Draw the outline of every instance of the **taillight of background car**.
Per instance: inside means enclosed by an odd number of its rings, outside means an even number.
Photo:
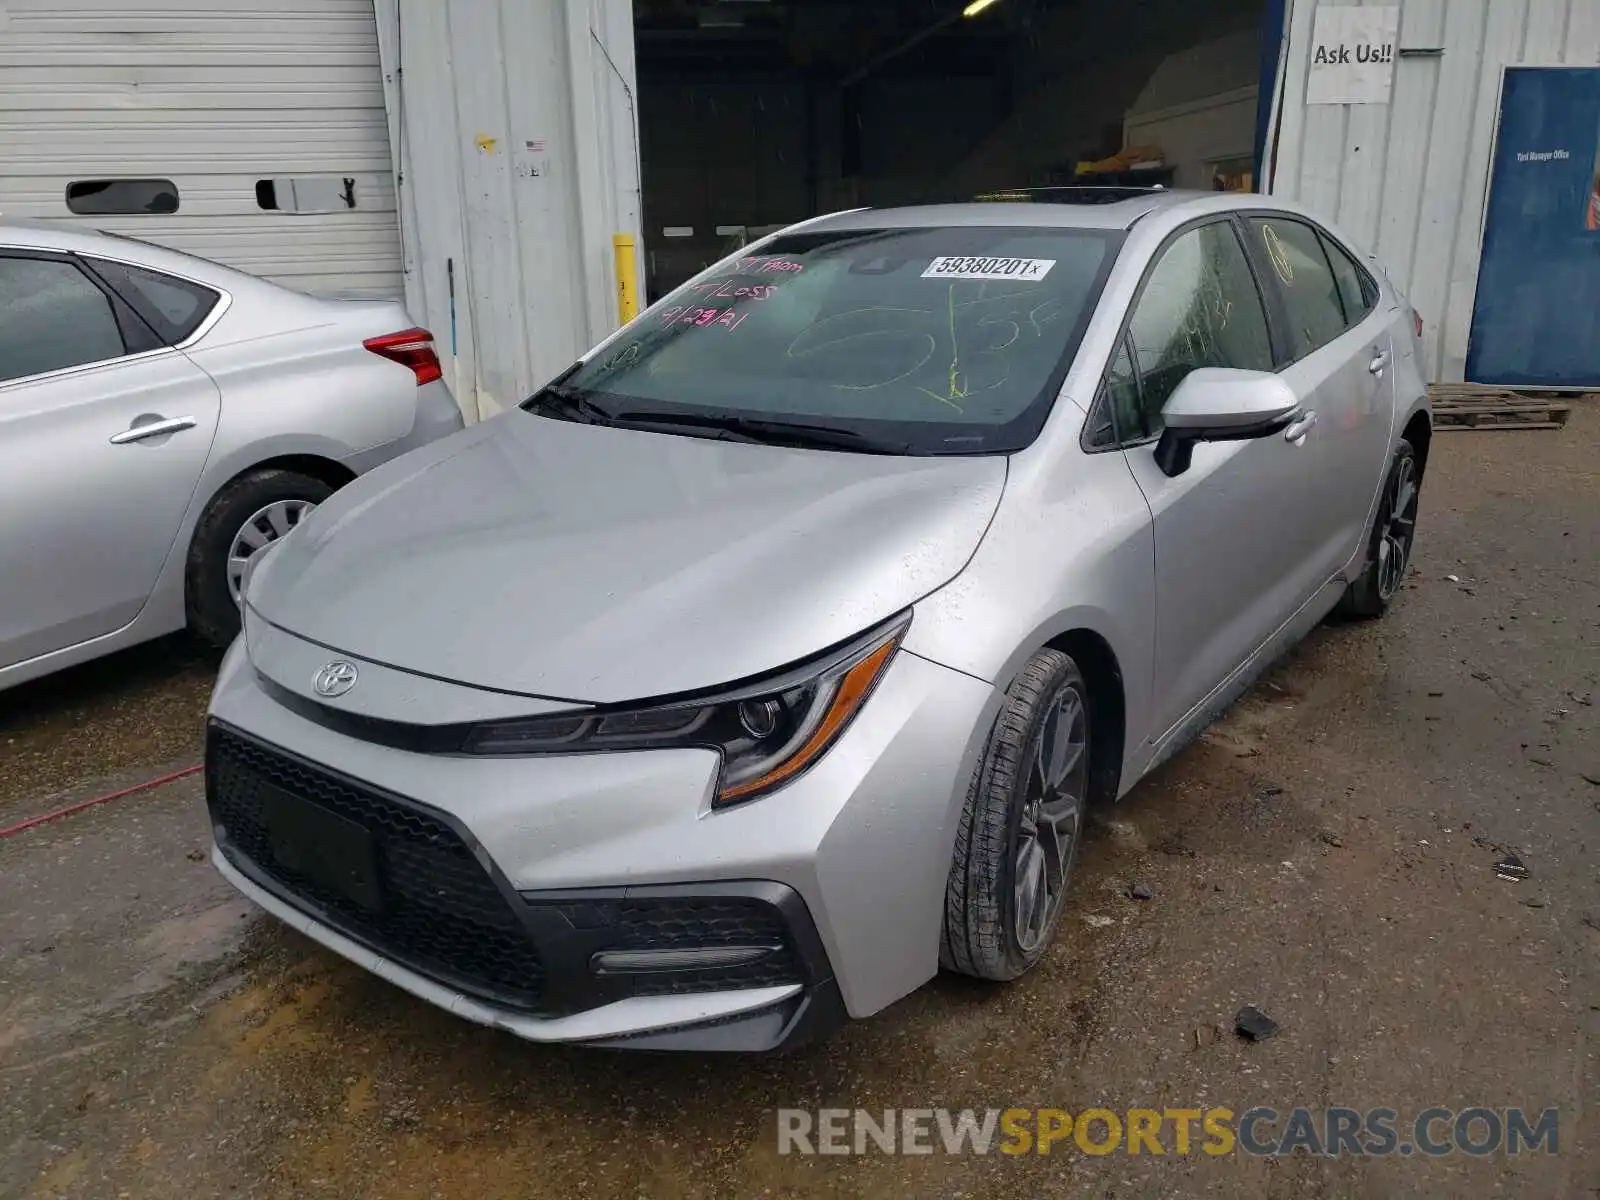
[[[1412,313],[1415,334],[1418,340],[1422,339],[1424,332],[1424,320],[1414,307]]]
[[[414,328],[365,340],[363,344],[368,351],[410,368],[414,372],[418,386],[440,380],[443,374],[441,364],[434,347],[433,335],[427,329]]]

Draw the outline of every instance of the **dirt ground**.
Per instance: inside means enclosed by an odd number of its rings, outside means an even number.
[[[780,1059],[658,1058],[531,1046],[460,1023],[336,959],[233,896],[205,859],[208,827],[193,777],[0,842],[0,1196],[478,1197],[1600,1196],[1600,565],[1600,406],[1584,407],[1564,432],[1439,434],[1424,497],[1422,540],[1409,592],[1385,623],[1321,629],[1212,732],[1101,820],[1085,849],[1070,924],[1040,971],[998,990],[944,979],[826,1043]],[[1109,1155],[800,1157],[777,1153],[777,1108],[1229,1107],[1465,1108],[1475,1104],[1561,1110],[1559,1154],[1343,1159]],[[0,826],[197,760],[208,665],[180,643],[166,643],[0,697]],[[1283,1025],[1278,1037],[1252,1045],[1232,1035],[1234,1013],[1255,1004]],[[1507,883],[1493,869],[1507,851],[1523,858],[1531,877]]]

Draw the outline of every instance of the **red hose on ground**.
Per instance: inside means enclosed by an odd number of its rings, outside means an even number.
[[[135,794],[154,789],[195,775],[203,771],[203,766],[195,765],[143,783],[46,813],[0,829],[0,841],[26,831]]]

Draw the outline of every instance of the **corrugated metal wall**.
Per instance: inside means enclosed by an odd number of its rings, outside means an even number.
[[[1304,105],[1317,0],[1295,0],[1291,15],[1282,94],[1282,116],[1272,191],[1322,212],[1381,259],[1426,319],[1428,359],[1437,380],[1455,383],[1463,378],[1478,272],[1484,214],[1503,68],[1512,65],[1600,65],[1600,0],[1401,0],[1402,22],[1392,101],[1389,105],[1309,106]],[[1367,0],[1379,6],[1396,0]]]
[[[468,416],[486,416],[517,403],[616,327],[619,318],[612,237],[618,233],[640,234],[640,190],[632,15],[630,0],[485,0],[445,4],[433,0],[376,0],[389,120],[400,186],[408,307],[432,329],[451,364],[451,387]]]
[[[258,0],[0,0],[0,210],[9,216],[68,220],[173,246],[310,292],[392,297],[400,292],[400,249],[372,0],[307,0],[267,5]],[[176,213],[71,217],[64,196],[69,181],[100,178],[170,179],[180,196]],[[352,210],[312,214],[262,210],[256,194],[257,180],[321,175],[337,186],[350,180]]]

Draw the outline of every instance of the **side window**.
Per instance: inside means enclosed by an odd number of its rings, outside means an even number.
[[[1155,436],[1162,428],[1161,413],[1167,401],[1189,372],[1207,366],[1271,371],[1274,363],[1265,309],[1245,252],[1231,222],[1215,222],[1186,233],[1165,250],[1138,299],[1129,328],[1140,388],[1130,421],[1118,425],[1124,442]]]
[[[95,259],[91,261],[93,269],[152,326],[165,344],[174,345],[183,342],[201,325],[220,299],[219,293],[201,285],[130,265]]]
[[[0,382],[120,357],[127,351],[109,298],[84,273],[70,263],[40,259],[0,256]]]
[[[1353,327],[1363,322],[1376,305],[1376,289],[1365,272],[1342,246],[1325,235],[1322,242],[1333,271],[1343,305],[1348,327]]]
[[[1296,362],[1340,337],[1346,331],[1345,308],[1341,292],[1316,231],[1301,222],[1288,219],[1254,217],[1248,223],[1278,284],[1287,312],[1291,349]]]

